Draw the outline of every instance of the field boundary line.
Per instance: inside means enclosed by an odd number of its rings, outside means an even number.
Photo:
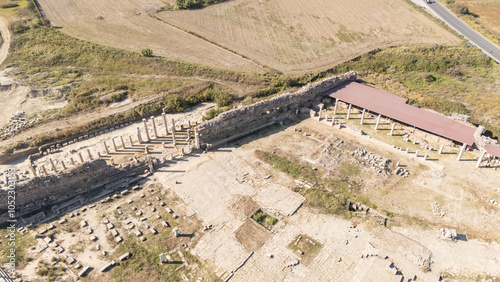
[[[238,56],[262,67],[268,70],[273,69],[275,69],[265,65],[254,59],[252,59],[233,50],[221,45],[202,36],[194,32],[187,30],[181,28],[171,23],[156,16],[152,14],[149,14],[150,17],[168,25],[181,31],[204,41],[217,47],[232,53]]]
[[[50,26],[50,20],[43,15],[45,14],[42,14],[42,10],[40,5],[39,4],[37,0],[31,0],[41,20],[45,26]]]

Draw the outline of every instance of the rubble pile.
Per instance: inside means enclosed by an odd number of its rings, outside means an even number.
[[[395,170],[394,174],[397,175],[399,175],[403,177],[408,177],[410,173],[409,171],[400,167],[399,167]]]
[[[0,130],[0,139],[1,139],[5,138],[26,126],[34,123],[38,121],[38,117],[32,118],[33,119],[28,119],[25,112],[21,111],[11,115],[11,116],[8,123],[5,127]]]
[[[371,169],[375,170],[375,175],[388,175],[390,172],[389,165],[391,161],[389,159],[378,156],[363,149],[357,149],[352,152],[352,155],[361,158],[361,162],[365,164],[365,165],[369,165]]]
[[[434,201],[433,205],[432,206],[432,210],[434,214],[439,216],[442,217],[445,215],[445,212],[441,210],[439,203],[440,202]]]
[[[440,238],[443,239],[447,240],[456,241],[457,239],[457,233],[455,229],[441,228],[440,227],[439,232]]]

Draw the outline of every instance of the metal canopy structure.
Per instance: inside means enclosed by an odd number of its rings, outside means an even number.
[[[441,114],[413,106],[407,104],[408,99],[400,97],[382,90],[371,87],[355,82],[348,82],[326,91],[326,95],[357,107],[369,110],[370,112],[377,113],[397,121],[454,141],[469,145],[473,145],[475,140],[474,135],[476,127],[468,126]]]
[[[500,145],[488,144],[487,144],[485,148],[487,153],[493,156],[498,157],[500,158]]]

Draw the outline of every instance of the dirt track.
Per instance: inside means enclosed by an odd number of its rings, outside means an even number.
[[[8,51],[10,46],[11,38],[11,34],[8,28],[8,22],[4,17],[0,17],[0,33],[2,37],[3,42],[0,48],[0,65],[2,64],[7,57]]]
[[[165,4],[156,0],[141,2],[136,0],[110,1],[41,0],[40,4],[54,26],[61,27],[63,32],[78,38],[102,44],[136,51],[149,46],[157,55],[199,63],[255,72],[264,72],[263,65],[287,72],[302,72],[326,68],[377,48],[408,43],[455,44],[459,40],[402,0],[384,1],[380,0],[336,1],[314,0],[306,3],[301,1],[263,1],[235,0],[198,10],[157,12]]]

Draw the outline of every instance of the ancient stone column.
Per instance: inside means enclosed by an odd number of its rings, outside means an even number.
[[[195,147],[198,151],[200,148],[200,144],[199,133],[197,129],[197,128],[194,129],[195,133]]]
[[[139,126],[136,127],[137,131],[137,135],[139,144],[142,144],[143,142],[142,140]]]
[[[185,155],[184,148],[181,148],[181,155],[184,156]]]
[[[154,172],[154,168],[152,160],[150,156],[148,154],[147,159],[147,161],[149,169],[149,172],[152,173]]]
[[[152,120],[153,128],[155,136],[155,138],[159,138],[158,137],[157,129],[155,121],[154,116],[151,116],[150,119]]]
[[[90,149],[87,149],[87,152],[90,160],[93,160],[93,158],[91,154]]]
[[[189,140],[191,137],[190,133],[191,135],[191,131],[188,127],[187,132],[187,139]]]
[[[81,163],[84,163],[84,160],[82,155],[81,152],[78,152],[78,153]]]
[[[346,120],[349,120],[350,116],[350,112],[352,107],[352,104],[349,104],[348,108],[347,117],[346,115]]]
[[[41,167],[45,175],[48,175],[47,171],[44,165],[43,166],[43,163]]]
[[[394,123],[393,122],[391,129],[390,136],[393,136],[394,130],[396,124]]]
[[[103,144],[107,155],[108,154],[109,156],[109,153],[110,155],[109,150],[107,146],[106,141],[103,141]]]
[[[75,165],[74,159],[71,157],[70,156],[70,161],[73,166]]]
[[[174,157],[172,153],[170,153],[170,160],[174,160]]]
[[[417,150],[416,149],[415,156],[415,157],[419,157],[418,156],[419,151]]]
[[[37,177],[37,174],[35,169],[31,164],[29,167],[33,175],[33,177]]]
[[[323,105],[321,105],[323,104],[319,105],[319,112],[318,121],[322,120],[321,119],[323,109]]]
[[[428,155],[427,151],[424,155],[424,160],[427,160]]]
[[[335,100],[334,115],[336,115],[337,114],[338,104],[339,99],[337,97]]]
[[[367,110],[363,109],[361,119],[360,124],[363,125],[365,115],[365,111]]]
[[[335,116],[332,116],[331,126],[334,126],[335,122]]]
[[[165,136],[168,136],[169,132],[168,131],[168,127],[167,123],[166,114],[164,113],[162,113],[163,121],[164,121],[165,131]]]
[[[57,172],[57,170],[53,162],[52,158],[49,158],[49,161],[54,172]]]
[[[172,140],[173,140],[172,142],[174,147],[176,145],[175,132],[175,127],[173,127],[171,133],[172,131]]]
[[[191,123],[189,119],[188,122],[188,128],[191,128]]]
[[[128,137],[128,142],[130,142],[130,147],[133,147],[134,146],[134,142],[132,141],[132,137],[130,134]]]
[[[143,122],[146,134],[146,142],[150,142],[151,138],[150,140],[149,132],[147,126],[147,121],[145,118],[142,120]]]
[[[441,145],[439,150],[438,153],[441,154],[442,154],[444,147],[444,145]]]
[[[476,165],[476,169],[479,168],[484,156],[486,152],[484,149],[481,154],[479,159],[478,160],[477,164]]]
[[[377,118],[376,125],[375,126],[375,130],[378,130],[379,122],[380,124],[381,114],[379,114]]]
[[[409,148],[407,148],[406,151],[406,153],[409,153]]]
[[[115,142],[115,138],[113,136],[112,138],[112,142],[114,151],[117,152],[118,152],[117,147]]]
[[[171,130],[172,128],[172,132],[175,132],[176,130],[175,122],[173,118],[171,120],[172,126]]]
[[[63,160],[61,160],[61,165],[62,163],[63,170],[66,170],[67,168]]]
[[[98,150],[97,152],[98,158],[100,159],[102,157],[100,152]]]
[[[464,143],[463,146],[462,146],[457,158],[458,161],[460,161],[463,153],[465,151],[467,144]]]
[[[149,154],[149,148],[147,144],[145,147],[145,153],[148,154]]]
[[[120,138],[123,149],[125,149],[126,148],[124,140],[123,135],[120,135]]]
[[[325,122],[328,122],[329,116],[327,115],[325,115]]]

